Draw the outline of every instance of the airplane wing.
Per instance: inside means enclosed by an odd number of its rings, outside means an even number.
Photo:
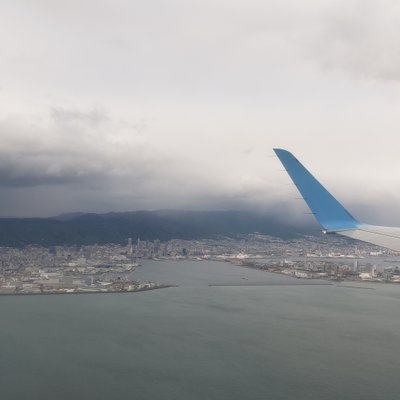
[[[324,233],[335,233],[398,251],[400,251],[400,228],[389,227],[370,225],[359,222],[340,204],[290,152],[282,149],[273,149],[313,214],[322,227]]]

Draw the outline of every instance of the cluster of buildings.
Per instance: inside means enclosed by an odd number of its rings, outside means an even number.
[[[143,259],[164,260],[184,260],[189,259],[226,261],[245,266],[257,268],[301,278],[311,279],[320,278],[336,280],[363,280],[387,282],[400,282],[400,260],[393,251],[335,236],[308,236],[287,240],[255,233],[232,238],[222,237],[211,239],[194,240],[146,241],[128,239],[124,245],[114,244],[78,246],[53,246],[49,248],[38,246],[29,246],[22,248],[0,247],[0,294],[19,293],[80,293],[130,291],[144,290],[164,286],[154,282],[135,282],[135,268]]]
[[[306,259],[295,259],[273,260],[263,261],[251,260],[242,261],[241,264],[246,266],[283,274],[297,278],[306,279],[327,279],[337,281],[367,281],[400,283],[400,259],[395,263],[398,265],[387,266],[387,264],[394,261],[377,258],[377,259],[368,258],[366,259],[331,259],[327,258],[313,259]]]
[[[294,239],[284,239],[255,233],[253,234],[239,235],[234,238],[226,237],[220,237],[212,239],[190,240],[175,239],[166,242],[154,241],[138,241],[133,244],[130,240],[129,253],[136,259],[184,259],[188,258],[203,259],[258,258],[276,258],[299,257],[316,258],[320,257],[337,258],[359,258],[397,255],[396,252],[369,244],[360,242],[355,242],[346,238],[334,235],[304,236]]]
[[[75,246],[69,247],[61,246],[46,248],[38,246],[28,246],[22,249],[12,248],[0,248],[0,294],[46,294],[77,293],[124,292],[146,290],[165,287],[156,282],[138,282],[134,280],[134,270],[138,264],[126,253],[126,246],[108,245],[104,246]]]

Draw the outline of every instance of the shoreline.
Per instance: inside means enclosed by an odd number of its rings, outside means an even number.
[[[274,286],[334,286],[334,284],[329,282],[323,283],[325,282],[319,283],[320,282],[314,283],[306,283],[308,282],[302,283],[303,282],[299,283],[269,283],[241,284],[210,284],[207,286],[212,287],[253,287]]]
[[[120,294],[137,293],[154,290],[160,289],[164,289],[174,287],[178,287],[178,285],[159,285],[159,286],[130,291],[126,290],[126,291],[122,290],[102,291],[89,291],[67,292],[48,292],[40,293],[34,292],[28,293],[30,292],[20,293],[0,293],[0,297],[3,296],[33,296],[64,295],[80,295],[103,294]]]

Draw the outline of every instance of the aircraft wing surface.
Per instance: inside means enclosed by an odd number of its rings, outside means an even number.
[[[273,149],[313,214],[323,228],[323,233],[336,233],[341,235],[398,251],[400,251],[400,228],[379,226],[364,224],[359,222],[344,208],[290,152],[282,149]]]
[[[355,239],[367,242],[380,246],[388,248],[393,250],[400,251],[400,228],[379,226],[369,225],[363,225],[361,224],[358,229],[342,231],[337,231],[336,233]]]

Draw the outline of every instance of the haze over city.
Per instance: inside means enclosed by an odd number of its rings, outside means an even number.
[[[100,212],[166,208],[207,210],[240,209],[278,210],[305,219],[300,211],[307,211],[304,204],[291,200],[298,195],[271,151],[273,147],[289,148],[357,217],[376,223],[400,224],[400,181],[398,151],[399,146],[400,58],[397,41],[400,36],[400,6],[394,1],[280,1],[207,1],[195,2],[150,0],[146,2],[116,1],[4,1],[0,18],[2,61],[0,65],[0,216],[49,216],[72,211]]]

